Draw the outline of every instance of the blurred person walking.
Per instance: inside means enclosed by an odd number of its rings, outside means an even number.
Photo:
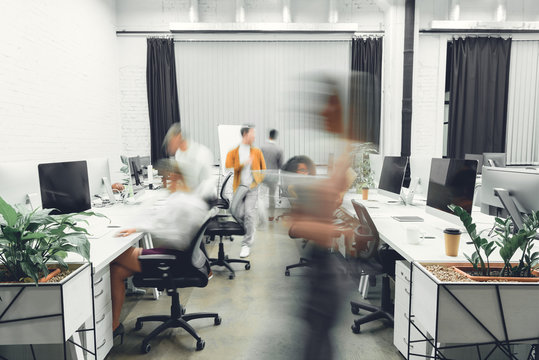
[[[245,197],[244,206],[244,224],[246,233],[242,241],[242,247],[240,253],[241,258],[249,256],[251,252],[251,248],[254,241],[254,236],[257,220],[258,186],[263,179],[263,175],[259,173],[254,175],[252,171],[262,170],[266,170],[266,165],[263,154],[261,150],[253,146],[255,138],[255,130],[253,125],[245,125],[240,129],[242,140],[239,146],[228,152],[225,167],[234,169],[233,189],[235,193],[240,184],[250,188]]]
[[[283,166],[283,150],[277,145],[276,141],[278,136],[278,132],[275,128],[269,131],[269,139],[265,144],[260,147],[263,154],[267,169],[277,171]],[[278,183],[278,176],[272,176],[264,178],[264,183],[268,189],[269,210],[268,215],[268,220],[273,222],[275,215],[275,209],[276,197],[275,195]]]

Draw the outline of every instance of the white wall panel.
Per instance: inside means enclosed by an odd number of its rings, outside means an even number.
[[[345,73],[350,67],[350,41],[247,41],[177,41],[176,46],[176,65],[181,118],[184,128],[192,139],[208,146],[214,153],[215,159],[218,160],[218,147],[217,124],[255,124],[257,129],[256,146],[260,146],[265,140],[268,130],[274,127],[280,131],[279,142],[284,149],[285,157],[301,154],[309,155],[316,163],[327,163],[328,153],[338,153],[336,138],[312,128],[321,121],[316,112],[307,110],[318,106],[310,95],[312,88],[307,74],[318,74],[322,72]]]
[[[508,98],[507,129],[506,147],[508,163],[533,163],[539,161],[539,126],[538,122],[539,116],[539,41],[513,41],[511,51]]]

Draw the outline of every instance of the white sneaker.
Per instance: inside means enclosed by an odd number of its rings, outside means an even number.
[[[240,258],[244,258],[249,256],[250,254],[250,247],[246,246],[242,246],[240,253]]]

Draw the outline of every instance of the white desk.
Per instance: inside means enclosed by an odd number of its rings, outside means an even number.
[[[350,200],[355,199],[361,202],[367,209],[379,233],[381,240],[389,245],[408,261],[435,262],[466,262],[463,252],[470,255],[475,251],[474,245],[466,243],[472,241],[466,233],[462,233],[459,249],[459,254],[456,258],[445,255],[445,244],[442,230],[449,227],[463,229],[462,225],[457,225],[426,213],[424,202],[416,202],[412,205],[405,205],[401,203],[393,204],[387,204],[388,198],[375,194],[371,191],[369,195],[370,200],[361,200],[361,195],[349,193],[345,195],[343,202],[343,208],[352,215],[356,215]],[[406,238],[406,228],[410,226],[416,226],[428,236],[434,236],[434,239],[425,239],[419,244],[409,244]],[[484,229],[490,229],[494,222],[494,217],[473,211],[472,216],[477,225],[478,231]],[[422,222],[400,222],[392,218],[392,216],[419,216],[425,220]],[[496,257],[497,253],[492,255],[491,261],[497,261],[502,259]]]
[[[367,209],[380,235],[380,239],[389,245],[409,262],[415,261],[428,263],[433,262],[468,262],[462,253],[470,255],[475,251],[474,245],[465,243],[471,240],[466,232],[462,234],[460,243],[458,256],[450,257],[445,254],[445,243],[442,229],[453,227],[463,228],[461,224],[457,225],[426,213],[424,201],[416,201],[414,205],[405,205],[401,203],[389,204],[389,198],[378,195],[374,191],[370,191],[369,196],[370,200],[359,200],[361,195],[349,193],[344,196],[343,207],[350,215],[357,216],[350,200],[355,199],[361,202]],[[425,343],[408,344],[408,325],[410,293],[412,286],[409,266],[404,262],[396,262],[394,323],[394,344],[402,354],[407,355],[409,344],[411,352],[427,354],[427,349]],[[410,226],[416,226],[427,236],[434,236],[434,239],[424,239],[420,244],[411,244],[407,241],[406,228]],[[479,230],[488,229],[494,224],[494,218],[475,211],[471,214]],[[392,218],[392,216],[419,216],[425,220],[422,222],[400,222]],[[491,261],[501,260],[497,252],[491,256]],[[420,358],[411,356],[411,360]]]
[[[122,229],[134,227],[136,220],[143,212],[151,209],[159,199],[164,197],[168,194],[167,190],[157,190],[151,191],[147,190],[144,194],[138,198],[136,204],[130,205],[118,203],[109,207],[95,208],[91,210],[106,215],[108,219],[94,216],[84,219],[88,221],[87,230],[92,234],[89,238],[90,244],[90,259],[93,266],[94,275],[93,288],[94,300],[97,356],[99,360],[104,359],[112,347],[113,343],[112,332],[112,312],[110,278],[110,270],[109,266],[112,261],[130,247],[138,243],[143,237],[144,233],[136,233],[126,237],[115,237],[116,233]],[[84,337],[79,338],[80,342],[85,343],[87,347],[93,350],[93,337],[88,334]],[[71,254],[65,259],[69,262],[82,260],[79,255]],[[85,324],[87,328],[94,327],[93,320]]]

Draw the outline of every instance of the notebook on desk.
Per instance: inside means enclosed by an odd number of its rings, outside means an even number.
[[[391,217],[400,222],[423,222],[424,220],[424,219],[418,216],[393,216]]]

